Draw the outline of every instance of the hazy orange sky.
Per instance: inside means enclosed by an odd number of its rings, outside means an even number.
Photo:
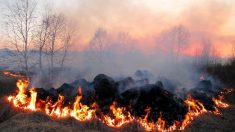
[[[159,34],[163,31],[180,24],[186,27],[189,31],[192,44],[185,53],[190,52],[192,55],[195,46],[200,45],[200,38],[209,38],[220,55],[224,57],[231,55],[231,44],[234,39],[235,41],[235,0],[56,0],[49,2],[53,3],[55,10],[65,13],[67,17],[75,23],[77,31],[75,50],[81,50],[85,48],[92,37],[96,29],[100,27],[104,28],[110,34],[121,32],[129,33],[132,38],[135,39],[138,44],[134,44],[135,47],[146,52],[154,52],[155,40]]]

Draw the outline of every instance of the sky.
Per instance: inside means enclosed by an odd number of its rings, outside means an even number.
[[[151,53],[155,51],[156,40],[161,33],[177,25],[182,25],[188,29],[190,33],[190,46],[186,49],[185,53],[193,55],[195,47],[200,47],[201,39],[206,38],[210,40],[221,57],[226,57],[231,55],[231,47],[233,40],[235,40],[235,0],[159,0],[56,0],[50,1],[46,1],[51,3],[56,11],[64,13],[67,17],[69,19],[76,23],[76,34],[75,43],[73,50],[81,51],[85,49],[97,28],[102,28],[112,35],[116,33],[123,32],[128,33],[136,43],[129,44],[146,53]],[[44,5],[46,0],[41,0],[40,6]],[[0,47],[4,47],[5,44],[1,44]]]

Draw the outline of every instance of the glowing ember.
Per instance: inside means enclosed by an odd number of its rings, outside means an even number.
[[[222,102],[223,98],[223,96],[219,96],[219,98],[218,99],[214,98],[213,99],[214,103],[219,107],[224,108],[226,108],[230,106],[226,103]]]
[[[124,107],[119,107],[117,102],[113,102],[109,109],[109,114],[104,114],[100,119],[96,115],[97,106],[95,102],[92,106],[88,106],[81,103],[82,95],[82,91],[80,86],[78,89],[78,94],[74,101],[68,103],[70,104],[65,104],[65,97],[59,94],[57,101],[53,101],[48,97],[44,101],[37,98],[38,92],[33,88],[31,88],[28,93],[27,89],[29,82],[28,80],[19,80],[16,84],[18,91],[16,96],[9,96],[8,101],[12,103],[15,107],[20,108],[24,110],[36,111],[40,111],[44,112],[49,116],[56,118],[63,118],[72,117],[79,121],[87,121],[96,118],[108,126],[118,128],[124,125],[133,121],[139,122],[142,127],[147,131],[152,131],[156,130],[160,131],[164,131],[183,130],[195,117],[201,115],[202,113],[211,112],[206,110],[203,104],[197,100],[193,99],[190,95],[184,102],[187,106],[188,110],[184,118],[180,121],[174,121],[173,125],[169,126],[162,116],[162,112],[158,117],[156,122],[147,120],[153,110],[150,107],[145,110],[146,114],[144,117],[138,118],[133,115]],[[219,107],[225,108],[229,106],[228,104],[222,102],[223,97],[221,95],[218,99],[213,97],[217,113]]]
[[[3,71],[3,74],[6,75],[14,77],[25,77],[25,76],[18,74],[13,73],[8,71]]]

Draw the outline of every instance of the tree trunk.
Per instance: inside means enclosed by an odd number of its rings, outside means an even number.
[[[25,61],[25,69],[27,73],[28,71],[28,55],[27,57],[28,53],[28,0],[26,2],[26,10],[25,25],[25,52],[24,50],[25,54],[25,59],[24,57]]]
[[[39,52],[39,67],[41,71],[42,69],[42,47],[40,47]]]

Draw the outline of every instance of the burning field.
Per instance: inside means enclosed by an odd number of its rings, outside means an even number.
[[[229,109],[233,108],[230,104],[223,102],[223,97],[233,91],[227,88],[219,88],[209,80],[200,79],[195,87],[189,90],[182,89],[178,89],[174,92],[166,90],[166,89],[161,81],[151,84],[146,79],[142,80],[135,80],[130,77],[124,78],[117,81],[106,75],[102,74],[96,76],[91,83],[84,79],[77,80],[69,84],[64,84],[58,88],[45,89],[31,86],[30,79],[21,76],[16,79],[16,90],[5,97],[5,104],[9,105],[8,111],[14,111],[12,117],[5,121],[1,121],[0,127],[4,128],[4,124],[12,118],[18,119],[18,123],[24,116],[30,117],[29,121],[26,119],[22,119],[23,122],[26,120],[29,125],[32,120],[38,120],[41,118],[46,121],[51,120],[51,125],[58,126],[51,131],[56,131],[60,123],[66,124],[72,121],[74,125],[82,127],[89,126],[88,124],[93,124],[92,127],[97,126],[97,131],[113,131],[118,130],[129,131],[133,130],[140,131],[164,131],[187,130],[188,126],[193,127],[194,119],[199,120],[210,115],[212,118],[219,117],[223,119],[223,115],[221,109]],[[36,121],[38,125],[36,128],[35,124],[31,129],[37,131],[44,122]],[[60,131],[66,131],[67,125],[62,125]],[[8,74],[4,76],[10,76],[14,78],[18,75]],[[1,112],[1,118],[7,113],[5,109],[5,113]],[[70,131],[77,131],[75,128]],[[199,124],[205,124],[208,122],[204,122]],[[45,121],[43,125],[48,125]],[[48,128],[44,131],[50,131]],[[84,128],[85,130],[90,128]]]
[[[114,0],[26,0],[0,0],[0,39],[0,132],[75,132],[80,131],[123,132],[161,131],[165,132],[172,131],[219,131],[226,132],[235,131],[235,18],[235,0],[213,0],[209,1],[177,0],[126,0],[122,1]]]

